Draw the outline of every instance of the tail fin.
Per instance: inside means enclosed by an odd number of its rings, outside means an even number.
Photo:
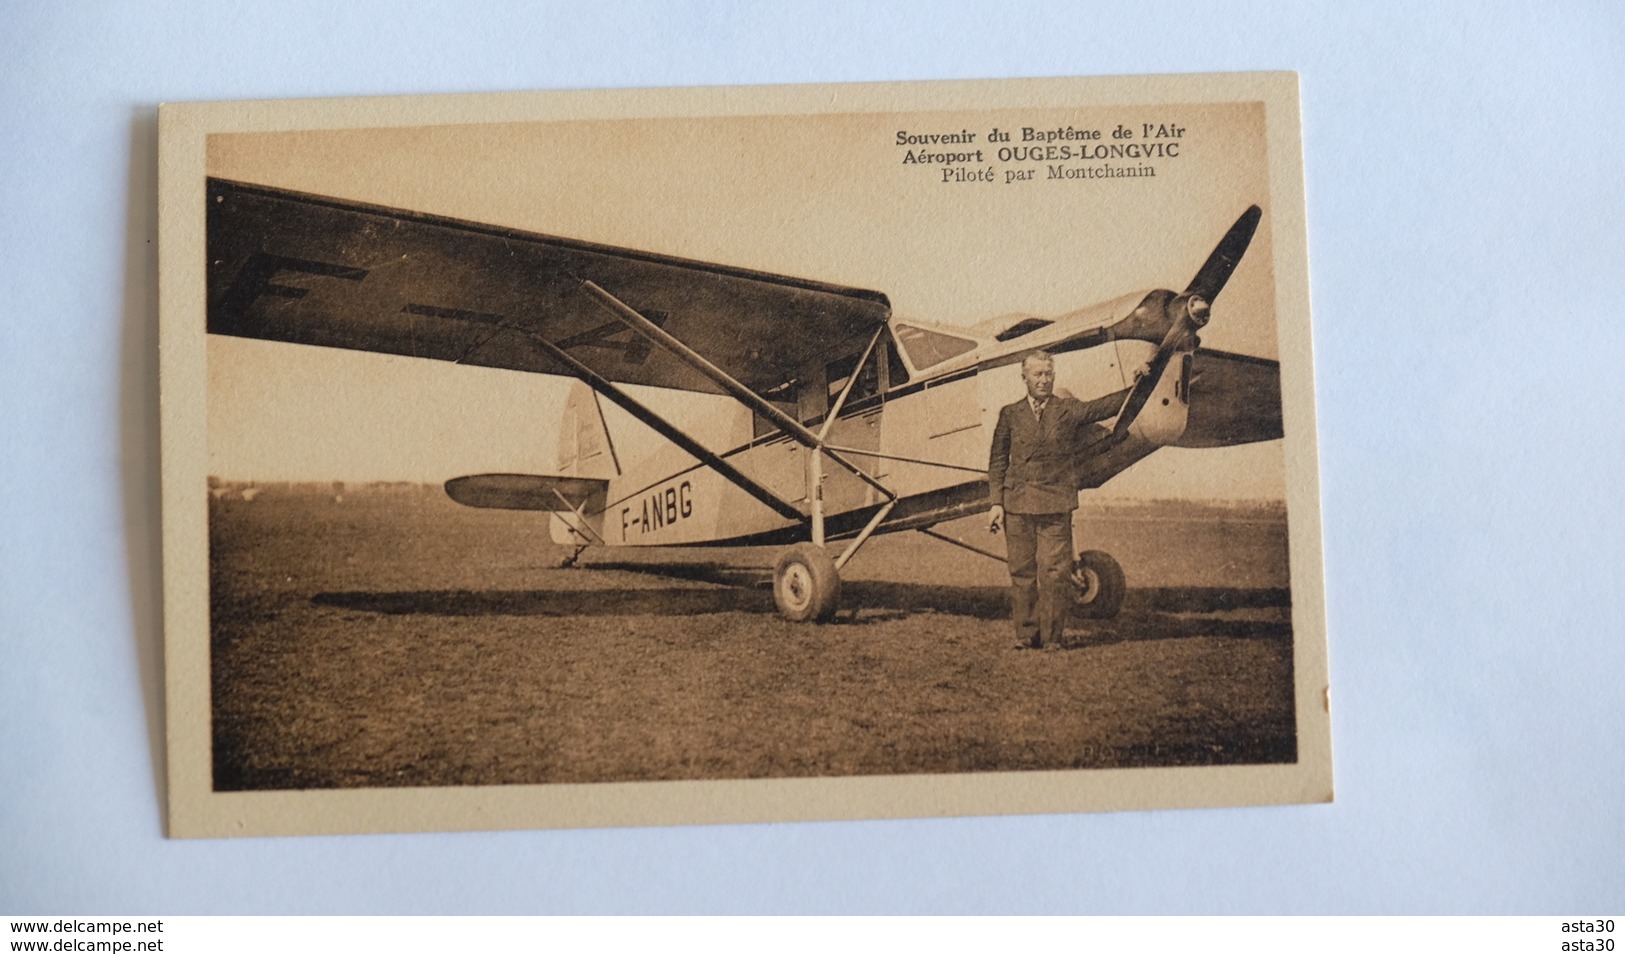
[[[584,383],[578,381],[573,384],[565,406],[560,428],[557,463],[559,474],[568,476],[605,480],[621,475],[618,461],[596,393]]]

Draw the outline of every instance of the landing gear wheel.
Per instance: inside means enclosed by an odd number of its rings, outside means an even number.
[[[824,622],[833,617],[838,607],[841,581],[833,561],[824,549],[811,543],[801,543],[793,546],[782,554],[775,565],[773,589],[776,606],[785,619],[795,622]]]
[[[1087,619],[1113,619],[1119,613],[1126,589],[1125,576],[1119,563],[1105,551],[1086,551],[1078,556],[1071,574],[1074,591],[1073,598],[1075,615]]]

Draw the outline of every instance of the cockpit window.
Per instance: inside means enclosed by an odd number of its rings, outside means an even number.
[[[833,406],[851,378],[860,355],[854,354],[830,363],[826,366],[827,400],[826,406]],[[880,392],[879,364],[872,358],[864,364],[848,398],[849,404],[853,404]]]
[[[759,413],[753,413],[753,437],[758,438],[774,434],[782,433],[777,425],[769,421]],[[797,416],[797,405],[792,402],[786,402],[774,400],[770,402],[781,411],[793,418]]]
[[[883,342],[886,353],[887,374],[888,378],[886,388],[896,388],[907,382],[909,378],[909,374],[897,347],[887,342]]]
[[[925,369],[972,350],[976,347],[976,342],[969,339],[906,325],[895,325],[897,340],[914,366],[919,369]]]
[[[1053,320],[1032,317],[1028,317],[1018,321],[1006,328],[995,336],[998,341],[1008,341],[1053,324]]]

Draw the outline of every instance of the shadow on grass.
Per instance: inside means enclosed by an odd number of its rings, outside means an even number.
[[[315,605],[393,615],[420,615],[466,617],[501,616],[588,617],[650,615],[683,616],[733,612],[767,614],[775,612],[771,592],[740,588],[705,590],[671,589],[628,590],[619,588],[552,590],[459,590],[387,592],[331,592],[317,594],[312,600]]]
[[[586,572],[619,571],[711,586],[634,589],[613,586],[551,590],[449,590],[393,592],[325,592],[313,597],[315,605],[390,615],[600,617],[647,615],[687,616],[720,613],[775,614],[768,569],[716,563],[669,564],[603,563],[584,568]],[[1238,589],[1214,587],[1175,587],[1130,590],[1116,620],[1078,620],[1073,626],[1078,647],[1133,641],[1203,637],[1289,639],[1291,625],[1283,620],[1214,619],[1212,614],[1243,610],[1289,609],[1291,592],[1283,588]],[[1007,587],[953,586],[862,580],[844,583],[842,603],[863,613],[841,615],[843,623],[873,624],[928,612],[988,621],[1006,620],[1010,611]]]

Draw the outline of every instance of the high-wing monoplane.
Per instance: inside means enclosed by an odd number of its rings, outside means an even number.
[[[1275,361],[1203,348],[1198,336],[1262,218],[1257,205],[1243,211],[1183,291],[1140,291],[1055,317],[1007,316],[967,330],[893,318],[883,293],[226,180],[208,180],[208,332],[576,378],[562,421],[556,474],[477,474],[448,481],[448,495],[467,506],[551,511],[553,540],[576,547],[571,561],[589,547],[758,545],[783,548],[774,568],[775,604],[791,620],[829,620],[840,604],[840,571],[874,534],[918,531],[1001,560],[1003,556],[933,530],[941,523],[987,510],[986,455],[1000,406],[1023,393],[1018,368],[1024,355],[1041,349],[1055,356],[1057,386],[1084,400],[1109,400],[1118,410],[1077,440],[1079,492],[1099,486],[1161,447],[1211,448],[1282,438],[1279,366]],[[707,446],[626,388],[639,385],[730,396],[734,410],[723,446]],[[1124,574],[1110,555],[1090,550],[1077,563],[1078,604],[1087,616],[1115,616],[1123,596]],[[622,461],[599,400],[608,400],[665,438],[669,445],[642,461]]]

